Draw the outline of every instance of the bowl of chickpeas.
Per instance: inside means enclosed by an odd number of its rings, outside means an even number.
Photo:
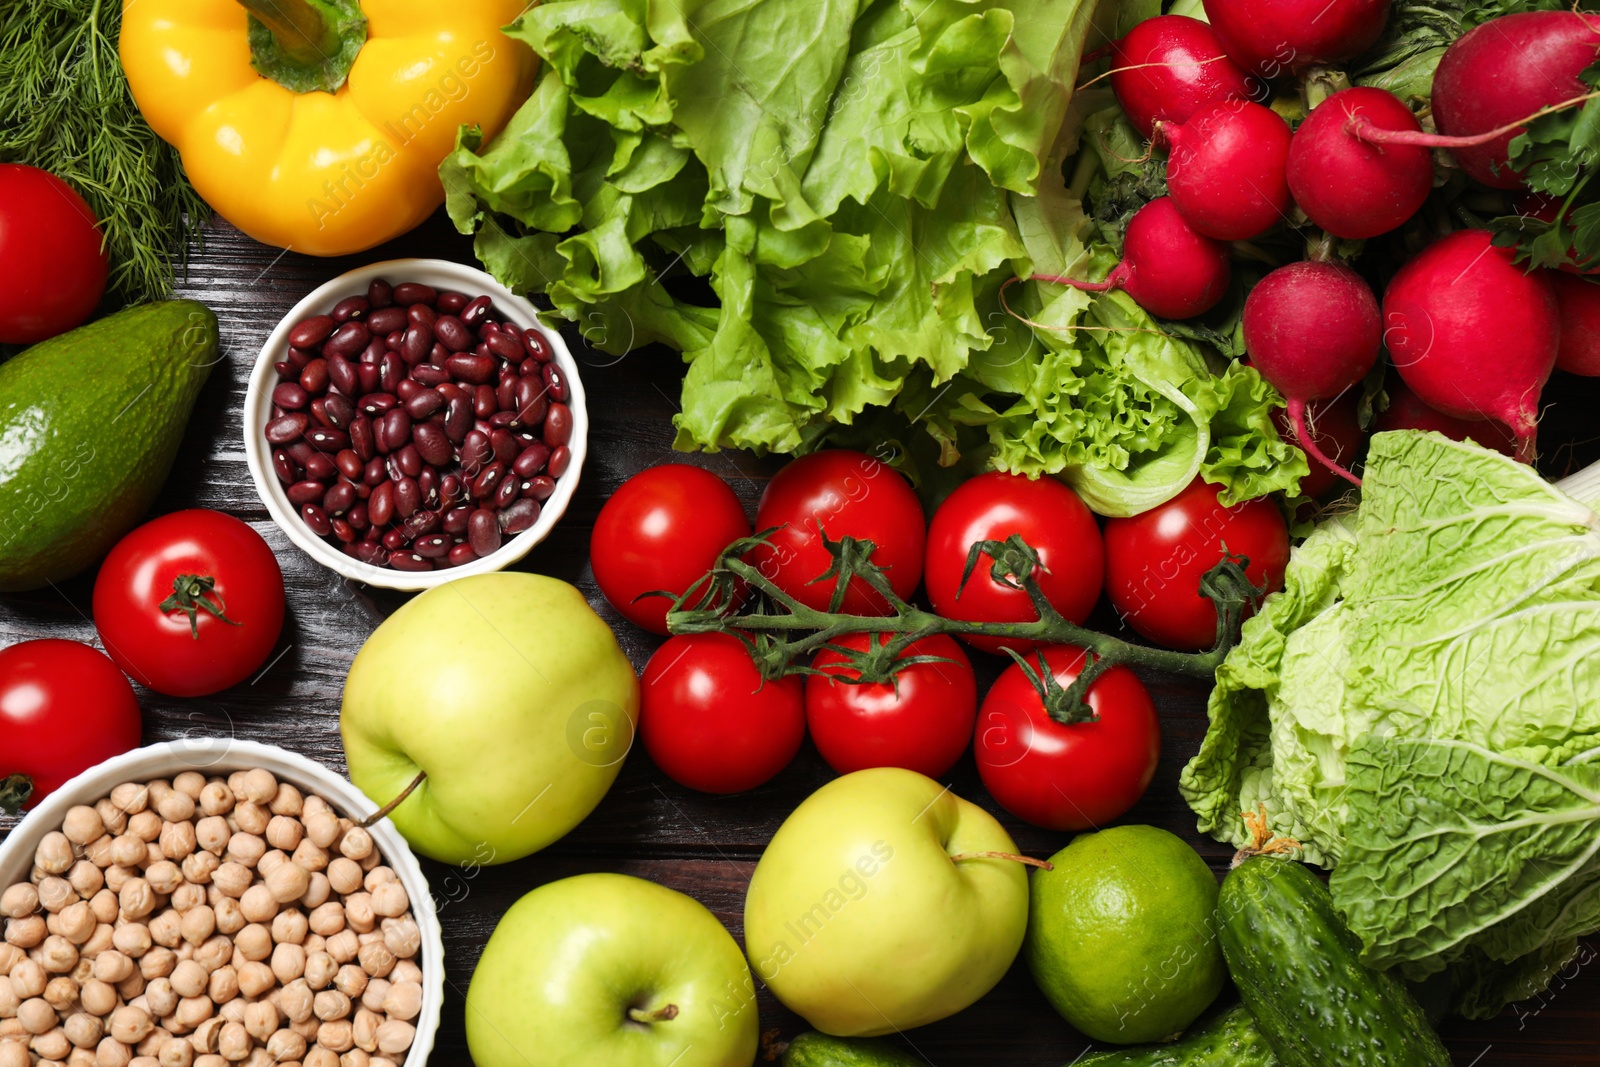
[[[91,768],[46,798],[0,844],[0,1067],[65,1064],[74,1067],[421,1067],[432,1050],[443,1000],[443,945],[432,898],[416,857],[387,818],[365,826],[375,806],[348,782],[308,759],[277,747],[224,739],[189,739],[136,749]]]

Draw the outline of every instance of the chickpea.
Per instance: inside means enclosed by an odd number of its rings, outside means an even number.
[[[336,990],[326,989],[315,994],[313,1005],[313,1014],[320,1020],[325,1022],[346,1018],[350,1015],[352,1004],[350,998]]]
[[[152,917],[147,924],[153,941],[157,945],[170,949],[176,949],[183,943],[182,930],[183,916],[175,910],[169,908]]]
[[[232,815],[233,822],[238,831],[258,836],[263,834],[272,817],[270,810],[264,806],[248,801],[237,804]]]
[[[308,986],[314,990],[324,990],[331,984],[340,965],[327,952],[308,953],[304,973],[304,978]]]
[[[86,858],[76,861],[69,872],[67,880],[80,899],[88,900],[104,886],[104,875],[101,869]]]
[[[105,951],[94,958],[94,976],[102,981],[115,985],[133,973],[133,961],[113,948]]]
[[[96,1046],[104,1035],[104,1027],[101,1019],[86,1012],[77,1012],[67,1018],[63,1028],[69,1040],[75,1047],[87,1049]]]
[[[204,993],[207,985],[208,975],[204,967],[192,959],[179,961],[172,972],[170,983],[181,998],[194,998]]]
[[[259,878],[265,879],[281,866],[289,862],[289,856],[281,850],[273,848],[265,851],[254,867]]]
[[[78,1000],[80,991],[79,984],[69,976],[57,976],[48,982],[42,994],[43,999],[64,1016],[70,1014]]]
[[[202,944],[213,935],[216,929],[216,914],[212,908],[204,904],[192,905],[182,912],[180,927],[183,940],[193,945]],[[197,887],[185,886],[185,890]]]
[[[21,1000],[40,997],[48,981],[48,977],[40,964],[31,959],[25,959],[14,966],[9,973],[10,985],[16,996]]]
[[[158,1056],[159,1067],[192,1067],[195,1056],[195,1051],[191,1043],[178,1037],[170,1037],[162,1043]]]
[[[372,910],[379,916],[386,918],[397,918],[407,912],[410,907],[409,897],[404,887],[397,881],[387,881],[379,884],[371,893]]]
[[[370,833],[364,828],[357,826],[353,826],[344,833],[338,844],[340,854],[350,859],[360,861],[373,853],[373,843]]]
[[[368,1053],[377,1051],[377,1029],[385,1020],[382,1015],[361,1007],[356,1013],[352,1025],[352,1040],[357,1048]]]
[[[22,1000],[8,979],[0,981],[0,1020],[14,1020]]]
[[[53,831],[45,835],[36,848],[34,860],[36,866],[47,875],[58,875],[66,873],[71,867],[76,858],[71,843],[63,832]]]
[[[9,886],[0,897],[0,915],[9,918],[22,918],[30,916],[39,908],[40,900],[38,889],[30,883],[24,882]]]
[[[237,973],[231,965],[223,965],[212,972],[209,977],[208,994],[215,1004],[225,1004],[238,996],[239,991]]]
[[[220,857],[227,847],[233,833],[223,816],[210,816],[201,819],[196,825],[196,839],[197,847]]]
[[[112,943],[117,950],[130,957],[138,959],[151,949],[153,942],[148,927],[139,923],[131,923],[115,928]]]
[[[144,994],[148,1011],[158,1019],[171,1015],[175,1011],[180,997],[169,978],[155,978],[148,983]]]
[[[220,858],[209,851],[195,851],[181,860],[181,876],[186,882],[201,886],[208,886],[214,873],[221,864]],[[147,881],[150,877],[150,872],[146,873]]]
[[[357,957],[360,947],[358,936],[355,931],[347,929],[326,939],[326,951],[337,961],[342,964],[350,962]]]
[[[299,899],[299,904],[308,909],[314,909],[326,903],[332,895],[330,883],[324,874],[320,872],[313,872],[310,876],[310,881],[307,891]]]
[[[341,856],[333,858],[327,865],[326,874],[333,891],[343,895],[351,894],[363,888],[363,875],[358,864],[350,859]]]
[[[339,1059],[336,1053],[325,1047],[319,1045],[308,1050],[303,1061],[303,1067],[339,1067]]]
[[[145,811],[150,803],[148,786],[130,782],[120,784],[112,789],[109,799],[117,810],[129,816]]]
[[[304,825],[296,818],[279,814],[272,817],[269,822],[264,835],[269,845],[273,848],[289,852],[298,846],[304,835]]]
[[[290,944],[280,944],[275,947],[271,960],[271,968],[281,983],[286,983],[301,978],[304,972],[305,962],[305,953],[301,946]]]
[[[127,880],[118,895],[122,918],[130,920],[140,919],[148,916],[154,911],[156,904],[156,895],[144,878],[137,877]]]
[[[339,1061],[341,1067],[371,1067],[372,1060],[368,1052],[360,1047],[356,1047],[341,1055]]]
[[[84,1011],[96,1016],[107,1016],[116,1006],[116,993],[113,985],[97,979],[91,978],[81,984],[79,1000]]]
[[[185,771],[175,776],[172,781],[173,789],[184,794],[193,800],[198,800],[206,783],[204,776],[195,771]]]
[[[239,898],[240,911],[248,922],[270,923],[277,913],[280,906],[271,889],[266,884],[257,884],[249,887]]]
[[[197,846],[197,831],[192,821],[183,820],[163,823],[158,841],[162,856],[170,860],[179,861],[194,852]]]
[[[129,1002],[142,995],[145,981],[141,973],[134,969],[125,979],[113,984],[120,998],[125,1002]]]
[[[57,1025],[58,1015],[55,1009],[41,997],[35,996],[24,1001],[19,1007],[16,1017],[28,1034],[37,1036],[50,1030]]]
[[[216,918],[216,926],[219,933],[231,936],[243,929],[247,924],[239,901],[229,897],[221,897],[214,906]]]
[[[265,1042],[278,1030],[279,1016],[277,1010],[269,1003],[259,1002],[245,1006],[243,1020],[246,1031],[258,1042]]]
[[[130,1006],[124,1006],[114,1010],[111,1015],[108,1029],[111,1035],[124,1045],[136,1045],[150,1033],[153,1025],[150,1015],[143,1009]]]
[[[325,937],[333,935],[345,928],[344,906],[336,901],[331,901],[313,910],[308,917],[309,929]]]
[[[285,1028],[276,1031],[266,1040],[266,1049],[278,1062],[299,1061],[305,1056],[307,1047],[305,1039],[290,1029]]]
[[[67,906],[54,918],[56,929],[60,936],[78,947],[86,946],[101,925],[107,925],[99,922],[91,904],[80,901]]]
[[[142,839],[130,832],[121,835],[112,840],[109,854],[112,865],[126,867],[135,865],[147,856],[147,850]]]
[[[19,1040],[8,1040],[0,1039],[0,1067],[31,1067],[32,1061],[26,1044]]]
[[[314,952],[327,952],[327,939],[317,934],[311,933],[306,936],[301,944],[308,957]]]
[[[106,888],[115,894],[120,892],[123,886],[131,879],[138,876],[139,872],[136,866],[114,865],[105,868],[105,878]]]
[[[181,997],[174,1012],[175,1018],[183,1025],[197,1030],[214,1016],[214,1005],[208,996],[199,995],[191,997]]]
[[[108,887],[97,892],[88,902],[90,910],[94,918],[98,923],[107,924],[113,923],[117,919],[120,908],[117,893]]]
[[[98,1067],[128,1067],[132,1059],[132,1048],[108,1035],[101,1040],[96,1050]]]
[[[213,873],[212,884],[222,894],[238,900],[253,883],[253,873],[246,867],[236,862],[225,862]]]
[[[279,913],[272,921],[271,929],[273,940],[278,943],[303,944],[307,936],[308,922],[306,915],[297,909],[291,908]]]
[[[30,1044],[31,1049],[45,1061],[59,1062],[64,1061],[71,1050],[71,1044],[62,1029],[56,1028],[35,1037]]]
[[[231,836],[228,843],[226,855],[228,859],[247,868],[253,868],[267,849],[262,838],[253,833],[239,832]]]
[[[198,800],[199,811],[206,817],[224,816],[233,810],[235,799],[232,792],[226,786],[219,783],[211,783],[204,787]]]
[[[305,813],[302,817],[306,832],[306,838],[318,847],[325,849],[330,848],[339,837],[340,829],[338,817],[328,810]]]
[[[242,798],[253,803],[265,805],[271,802],[278,792],[278,782],[271,772],[257,767],[244,773],[242,781]]]
[[[381,940],[360,945],[358,960],[362,968],[370,977],[386,977],[394,967],[397,958]]]
[[[319,1045],[332,1051],[341,1053],[348,1051],[354,1046],[351,1021],[343,1019],[322,1022],[318,1029],[317,1039]]]
[[[193,819],[196,809],[196,798],[175,789],[164,794],[156,805],[157,812],[166,823],[179,823]]]
[[[279,905],[290,904],[297,900],[310,888],[311,874],[293,862],[287,862],[267,876],[265,884],[273,900]]]
[[[161,817],[153,811],[146,810],[136,813],[130,814],[128,824],[126,836],[132,836],[144,843],[150,843],[158,840],[162,824]]]
[[[346,964],[341,966],[335,975],[333,982],[334,988],[352,998],[360,998],[365,991],[369,982],[369,978],[359,966],[354,964]]]
[[[24,949],[34,948],[41,944],[47,934],[47,927],[43,916],[31,915],[26,917],[8,919],[6,923],[5,938],[6,942]]]
[[[314,995],[302,978],[297,978],[285,983],[279,991],[278,1009],[292,1022],[302,1022],[313,1017]]]
[[[314,873],[323,871],[331,863],[331,858],[327,849],[318,845],[308,838],[303,840],[293,849],[291,857],[297,864]]]
[[[375,928],[378,916],[374,908],[372,895],[364,892],[347,895],[344,901],[345,920],[350,928],[358,933],[368,933]]]
[[[65,878],[55,875],[51,875],[42,879],[36,887],[40,906],[49,913],[57,913],[70,904],[77,902],[80,898],[76,891]]]
[[[173,972],[178,961],[175,953],[167,947],[156,945],[150,948],[139,960],[140,973],[148,980],[169,977]]]
[[[11,969],[27,957],[27,953],[19,947],[0,941],[0,976],[9,975]]]
[[[102,836],[106,831],[105,823],[94,807],[83,805],[70,807],[63,820],[62,833],[73,845],[85,846]]]
[[[239,988],[243,996],[255,998],[265,995],[276,986],[276,978],[267,964],[263,962],[246,962],[237,968]]]
[[[234,945],[226,935],[217,934],[200,946],[196,947],[192,958],[210,973],[227,964],[231,959]]]
[[[79,954],[77,947],[65,937],[53,935],[45,939],[40,948],[39,964],[47,973],[59,975],[71,972],[78,962]]]

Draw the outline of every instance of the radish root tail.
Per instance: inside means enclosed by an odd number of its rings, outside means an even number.
[[[1288,402],[1288,414],[1299,444],[1308,455],[1336,474],[1358,487],[1363,483],[1358,477],[1343,466],[1331,459],[1316,445],[1309,431],[1305,417],[1306,405],[1304,400],[1291,398]]]

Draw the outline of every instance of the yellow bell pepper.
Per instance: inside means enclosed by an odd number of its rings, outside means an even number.
[[[530,94],[536,62],[531,50],[499,32],[526,7],[525,0],[360,0],[267,0],[124,0],[120,52],[133,98],[155,132],[178,149],[191,183],[219,214],[256,240],[300,252],[328,256],[357,252],[396,237],[418,225],[444,201],[437,165],[453,148],[459,125],[479,125],[492,136]]]

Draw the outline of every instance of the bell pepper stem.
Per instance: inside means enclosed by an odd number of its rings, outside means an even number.
[[[249,30],[252,65],[259,73],[296,92],[335,91],[343,84],[366,36],[366,21],[356,0],[237,0],[251,16]]]
[[[339,46],[331,12],[322,0],[237,0],[244,7],[270,31],[285,56],[298,63],[308,66],[318,64],[335,53]]]

